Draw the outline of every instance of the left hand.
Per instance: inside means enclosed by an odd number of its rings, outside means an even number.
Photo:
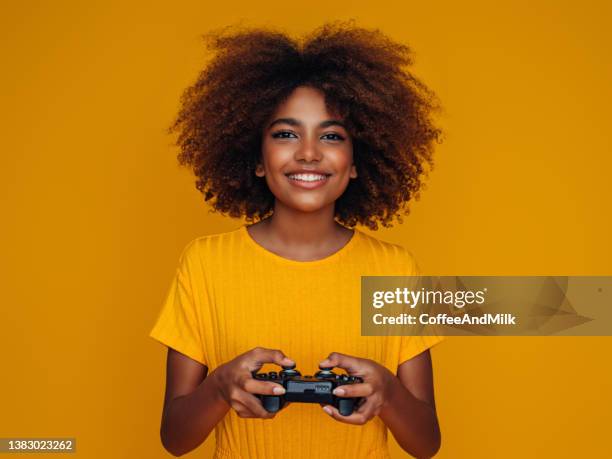
[[[387,403],[394,388],[399,382],[398,378],[386,368],[372,360],[359,358],[334,352],[323,361],[319,363],[320,367],[337,367],[345,369],[349,375],[363,378],[363,383],[348,385],[343,385],[335,389],[333,393],[339,397],[362,397],[366,399],[352,415],[342,416],[335,407],[328,405],[323,406],[324,411],[336,420],[350,424],[363,425],[380,413]]]

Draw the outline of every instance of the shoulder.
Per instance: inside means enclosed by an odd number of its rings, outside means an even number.
[[[372,235],[361,230],[355,229],[360,233],[361,238],[369,249],[376,252],[394,257],[405,257],[407,256],[413,258],[412,251],[403,245],[397,243],[393,243]]]
[[[360,237],[363,242],[362,246],[369,256],[382,260],[392,269],[398,269],[403,268],[410,275],[414,275],[418,270],[417,262],[412,250],[401,244],[389,242],[383,239],[360,230],[355,231],[359,231]]]
[[[242,227],[234,230],[198,236],[190,240],[183,248],[180,255],[180,259],[186,261],[200,261],[213,259],[218,256],[224,256],[231,248],[237,244],[242,236],[241,232]]]

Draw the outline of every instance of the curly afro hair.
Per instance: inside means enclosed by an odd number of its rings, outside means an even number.
[[[379,31],[356,27],[351,21],[324,24],[300,40],[295,40],[283,33],[260,28],[216,31],[203,36],[213,56],[193,85],[184,90],[178,115],[169,128],[169,133],[178,132],[179,164],[191,167],[197,178],[196,187],[215,210],[233,217],[245,217],[248,222],[259,221],[274,212],[274,197],[263,178],[255,175],[254,171],[260,159],[263,126],[278,105],[299,86],[309,86],[323,91],[327,108],[342,117],[353,140],[353,160],[358,174],[335,204],[335,220],[349,228],[361,223],[374,231],[379,223],[388,228],[395,216],[401,224],[400,212],[409,213],[408,202],[417,198],[429,169],[433,167],[433,143],[440,140],[442,132],[432,121],[432,113],[440,109],[435,94],[405,68],[413,63],[409,46],[391,40]]]

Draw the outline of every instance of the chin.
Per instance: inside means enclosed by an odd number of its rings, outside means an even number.
[[[321,202],[298,202],[292,201],[294,202],[285,202],[286,206],[296,211],[307,213],[314,212],[318,211],[326,207],[329,203]]]
[[[322,205],[294,205],[296,206],[291,206],[291,208],[297,211],[305,213],[309,213],[318,211],[324,208],[326,206]]]

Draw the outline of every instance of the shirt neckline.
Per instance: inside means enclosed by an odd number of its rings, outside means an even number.
[[[347,243],[337,251],[321,259],[306,261],[302,261],[286,258],[271,251],[265,248],[253,239],[247,229],[247,225],[242,225],[239,230],[248,244],[267,257],[282,263],[297,266],[314,266],[327,263],[332,262],[351,250],[355,246],[360,235],[361,231],[356,228],[353,228],[353,234]]]

